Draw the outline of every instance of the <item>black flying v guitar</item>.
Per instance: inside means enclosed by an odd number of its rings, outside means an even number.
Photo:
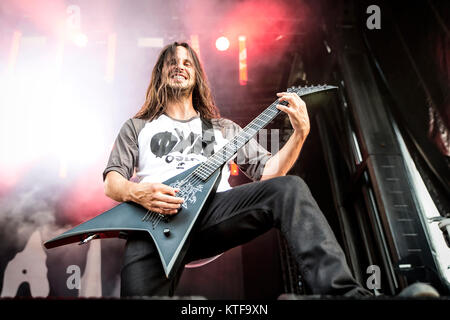
[[[168,278],[172,276],[181,264],[187,249],[186,241],[201,211],[207,200],[214,192],[216,184],[219,179],[222,166],[230,159],[261,129],[271,122],[281,112],[275,105],[280,104],[287,105],[285,101],[281,102],[277,99],[228,143],[202,163],[195,166],[169,179],[162,183],[181,190],[176,195],[184,199],[182,206],[177,214],[169,216],[149,211],[143,207],[132,202],[122,203],[103,213],[44,243],[47,249],[76,242],[83,244],[95,239],[122,237],[131,232],[148,232],[154,241],[160,256],[165,273]],[[301,97],[338,88],[333,86],[323,85],[324,86],[294,87],[290,88],[286,91],[295,93]]]

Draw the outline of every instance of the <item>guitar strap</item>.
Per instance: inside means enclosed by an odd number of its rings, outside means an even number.
[[[207,119],[201,118],[202,124],[202,152],[205,157],[207,157],[211,156],[214,152],[214,145],[216,144],[213,127],[212,123],[210,119]]]

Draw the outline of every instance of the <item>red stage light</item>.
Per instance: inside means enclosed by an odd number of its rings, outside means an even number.
[[[239,169],[236,163],[232,162],[230,165],[230,175],[233,176],[238,176],[239,174]]]
[[[230,45],[230,43],[228,39],[226,37],[222,36],[216,40],[216,48],[220,51],[224,51],[228,49]]]
[[[239,43],[239,81],[240,85],[246,85],[248,80],[247,67],[247,54],[246,41],[246,37],[244,36],[240,36],[238,37]]]
[[[199,40],[199,36],[196,34],[192,34],[190,38],[191,42],[191,46],[197,54],[199,59],[201,60],[200,47]]]

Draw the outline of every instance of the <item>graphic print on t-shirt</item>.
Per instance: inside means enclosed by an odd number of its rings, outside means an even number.
[[[152,138],[150,144],[150,148],[152,153],[157,157],[161,157],[168,154],[173,148],[176,144],[176,140],[173,139],[173,135],[169,132],[167,131],[163,131],[165,132],[160,132],[155,134]]]
[[[198,116],[185,121],[173,119],[164,114],[151,121],[140,119],[129,119],[122,127],[110,156],[107,167],[103,173],[104,180],[107,173],[114,170],[118,172],[128,179],[132,179],[135,173],[138,182],[162,183],[182,172],[204,161],[232,140],[241,129],[238,125],[227,119],[213,119],[206,121]],[[254,180],[260,179],[265,164],[272,155],[252,138],[245,147],[240,149],[235,156],[236,162],[248,177]],[[228,179],[230,175],[229,165],[223,165],[220,182],[217,188],[217,192],[225,191],[231,189]]]
[[[218,143],[222,145],[227,142],[223,138],[215,139],[215,134],[211,130],[207,130],[203,133],[201,120],[198,116],[187,121],[180,121],[172,119],[165,115],[161,115],[160,117],[146,124],[144,128],[140,131],[138,138],[139,152],[139,169],[137,174],[141,182],[162,182],[206,160],[214,151],[219,146]],[[229,182],[224,181],[226,185]]]
[[[185,135],[182,131],[177,128],[173,128],[177,136],[167,131],[157,133],[151,138],[150,147],[151,152],[158,158],[163,157],[166,163],[171,163],[176,160],[176,169],[185,169],[186,162],[193,161],[198,161],[198,159],[188,156],[193,154],[202,155],[202,136],[191,131],[186,138]],[[179,153],[182,155],[174,155]]]

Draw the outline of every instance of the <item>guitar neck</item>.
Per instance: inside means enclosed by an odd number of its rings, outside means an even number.
[[[237,151],[241,148],[257,134],[259,130],[263,128],[273,120],[281,111],[275,105],[280,104],[286,105],[286,101],[280,102],[278,99],[268,107],[257,117],[253,120],[229,142],[216,152],[203,163],[199,166],[194,174],[201,178],[202,180],[206,180],[210,175],[220,168],[237,153]]]
[[[271,122],[281,111],[277,108],[277,104],[288,105],[286,101],[280,102],[278,98],[258,116],[253,120],[229,142],[218,151],[211,156],[192,173],[204,181],[208,179],[216,170],[220,168],[237,153],[239,149],[243,147],[247,142],[255,136],[257,132]],[[294,92],[300,97],[311,94],[328,90],[337,89],[337,87],[325,85],[321,86],[301,87],[294,88],[294,87],[288,89],[288,92]]]

